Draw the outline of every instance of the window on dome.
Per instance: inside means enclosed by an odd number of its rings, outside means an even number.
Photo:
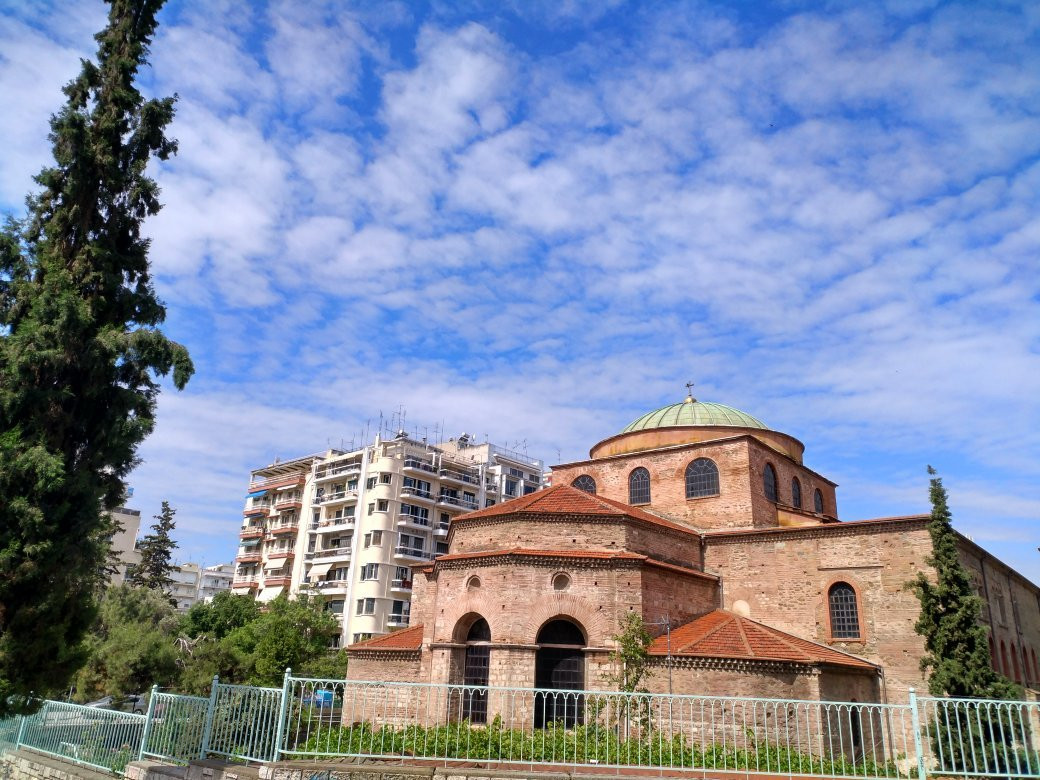
[[[823,495],[820,489],[816,489],[814,492],[814,509],[816,513],[820,514],[824,514],[824,506]]]
[[[766,464],[763,474],[763,482],[765,495],[770,500],[775,502],[778,501],[777,478],[774,467],[770,464]]]
[[[580,490],[595,495],[597,491],[596,481],[590,475],[581,475],[571,482],[572,486]]]
[[[629,478],[629,503],[633,505],[650,503],[651,497],[649,471],[645,468],[639,467],[632,471]]]
[[[853,587],[845,582],[838,582],[831,586],[828,594],[831,635],[832,639],[859,639],[861,636],[856,593]]]
[[[792,500],[791,498],[792,505],[796,508],[802,508],[802,498],[800,481],[795,477],[792,478],[791,488]]]
[[[708,458],[697,458],[687,466],[685,473],[685,486],[687,499],[719,495],[719,473],[716,464]]]

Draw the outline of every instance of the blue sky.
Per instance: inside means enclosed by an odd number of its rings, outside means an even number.
[[[178,93],[179,156],[155,168],[166,209],[148,225],[158,289],[169,307],[168,333],[189,346],[199,371],[185,392],[162,394],[157,431],[142,448],[132,504],[151,516],[165,497],[177,508],[182,557],[211,563],[232,558],[249,469],[348,440],[369,421],[403,406],[410,419],[525,446],[548,461],[575,459],[645,411],[681,399],[691,378],[698,398],[736,405],[806,443],[806,464],[836,480],[843,520],[926,511],[928,463],[944,476],[958,528],[1035,580],[1040,580],[1040,268],[1040,5],[990,2],[778,3],[475,2],[381,3],[173,1],[164,9],[145,86],[151,94]],[[0,0],[0,212],[18,214],[34,173],[47,161],[46,122],[104,19],[102,3]]]

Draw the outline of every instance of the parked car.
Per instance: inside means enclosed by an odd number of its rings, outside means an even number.
[[[145,695],[141,694],[129,694],[123,698],[119,706],[115,706],[115,697],[111,696],[106,696],[96,701],[87,703],[86,706],[102,709],[111,709],[126,712],[130,712],[138,714],[144,714],[147,709],[147,700]]]

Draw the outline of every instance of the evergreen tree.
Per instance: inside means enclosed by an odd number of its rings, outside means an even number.
[[[931,696],[940,697],[999,699],[1021,698],[1022,690],[992,667],[986,629],[981,622],[983,600],[974,593],[971,579],[958,555],[958,536],[953,529],[946,491],[935,470],[929,466],[932,513],[928,524],[933,550],[926,562],[934,569],[934,581],[921,571],[910,584],[921,602],[921,612],[914,629],[925,638],[925,651],[920,668],[928,673],[928,689]],[[1002,734],[1007,734],[1009,741],[1022,727],[1007,709],[979,714],[965,709],[952,711],[950,716],[928,725],[938,755],[938,744],[952,737],[964,745],[962,754],[955,752],[953,758],[975,755],[980,762],[985,755],[993,766],[1002,766],[1009,748],[1000,741]]]
[[[158,330],[166,313],[152,286],[147,257],[148,241],[141,236],[142,220],[159,211],[158,187],[144,172],[153,155],[166,160],[177,148],[163,133],[174,114],[173,98],[143,100],[133,81],[144,64],[162,0],[111,0],[107,26],[98,35],[97,62],[83,61],[80,74],[65,87],[66,104],[50,122],[55,164],[36,176],[39,192],[28,199],[27,219],[0,230],[0,717],[28,708],[27,695],[63,689],[86,658],[82,638],[93,622],[102,586],[111,524],[105,513],[122,503],[125,477],[136,463],[137,446],[153,428],[159,375],[171,373],[175,387],[182,388],[194,370],[186,350]]]
[[[154,516],[155,522],[151,527],[153,533],[147,535],[136,545],[141,557],[141,562],[128,568],[125,582],[131,586],[145,588],[168,595],[173,582],[171,572],[180,572],[180,568],[170,563],[173,551],[178,545],[172,538],[171,533],[175,526],[174,517],[176,510],[172,509],[167,501],[162,501],[160,514]],[[170,598],[171,604],[176,607],[175,599]]]

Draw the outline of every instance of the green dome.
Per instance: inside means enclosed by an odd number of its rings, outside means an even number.
[[[768,429],[766,425],[754,417],[739,410],[723,404],[686,399],[686,401],[666,406],[643,415],[624,428],[620,433],[625,433],[667,427],[698,426],[722,426]]]

